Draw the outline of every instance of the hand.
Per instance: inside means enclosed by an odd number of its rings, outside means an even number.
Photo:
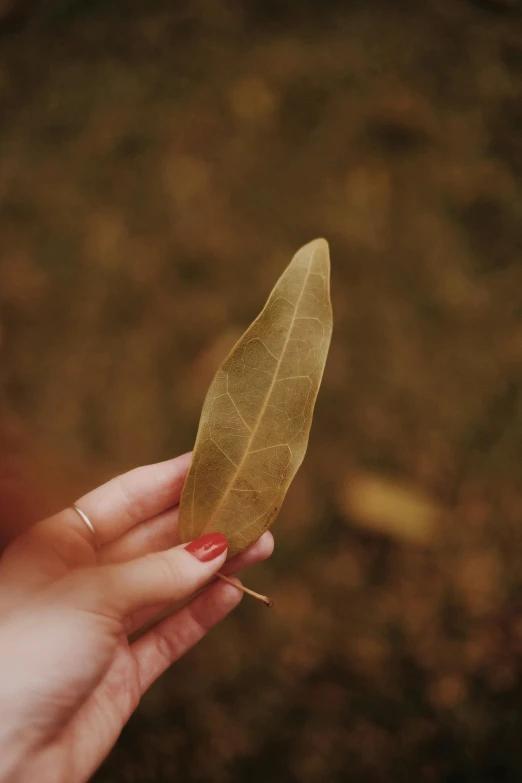
[[[226,563],[226,542],[219,534],[189,546],[180,545],[177,533],[178,502],[191,456],[187,456],[135,470],[114,479],[76,502],[95,527],[97,541],[73,507],[32,527],[9,546],[0,561],[0,782],[5,783],[79,783],[88,779],[106,756],[145,691],[168,666],[186,652],[239,603],[243,593],[220,580],[206,587],[216,572],[231,573],[268,557],[274,547],[271,533],[266,533],[249,550]],[[190,598],[189,603],[129,644],[128,636],[154,618],[165,606]]]

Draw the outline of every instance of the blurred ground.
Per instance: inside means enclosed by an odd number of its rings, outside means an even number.
[[[315,783],[342,781],[519,781],[522,774],[522,370],[522,18],[516,2],[316,2],[241,0],[110,2],[52,0],[24,8],[0,37],[0,335],[3,477],[7,492],[26,500],[25,519],[128,467],[178,454],[193,444],[202,399],[217,364],[260,308],[276,278],[299,245],[321,234],[330,240],[333,265],[334,338],[306,459],[275,527],[277,550],[272,560],[249,573],[248,583],[276,599],[273,612],[245,600],[239,611],[153,688],[98,777],[98,783],[157,783],[168,781]]]

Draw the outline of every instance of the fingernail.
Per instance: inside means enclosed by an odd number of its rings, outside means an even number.
[[[228,542],[224,535],[218,532],[215,532],[204,535],[188,544],[185,549],[201,562],[207,562],[220,556],[228,547]]]

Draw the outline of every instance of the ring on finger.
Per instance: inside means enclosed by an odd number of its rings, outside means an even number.
[[[93,538],[94,545],[96,549],[99,547],[99,543],[95,528],[89,518],[76,504],[72,504],[71,508],[76,511],[79,516],[85,524],[89,530]]]

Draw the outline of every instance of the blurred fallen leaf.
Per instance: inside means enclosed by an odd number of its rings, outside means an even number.
[[[361,474],[354,477],[342,488],[341,497],[342,508],[349,519],[361,527],[385,534],[397,539],[419,543],[427,542],[434,534],[437,521],[441,515],[442,509],[416,489],[404,487],[380,476],[369,474]]]

